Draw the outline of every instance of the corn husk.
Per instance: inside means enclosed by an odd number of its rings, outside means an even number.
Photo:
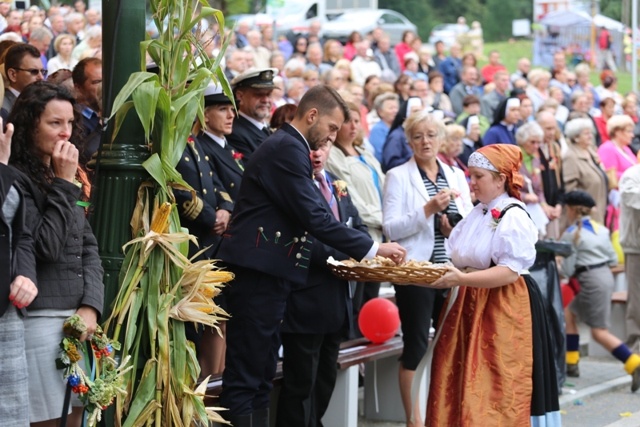
[[[129,112],[135,112],[141,123],[152,154],[142,165],[152,178],[139,187],[137,202],[130,222],[133,239],[124,245],[125,258],[119,278],[120,286],[111,314],[103,327],[106,333],[122,343],[121,357],[130,357],[132,365],[138,367],[123,374],[126,394],[116,400],[116,426],[205,426],[209,420],[222,422],[218,408],[206,408],[204,404],[205,383],[198,385],[200,370],[192,343],[185,338],[185,323],[190,322],[207,325],[217,329],[218,323],[229,316],[212,301],[220,292],[224,283],[232,279],[234,275],[216,268],[214,260],[193,262],[187,257],[189,242],[197,244],[196,239],[180,226],[172,189],[192,190],[175,168],[184,151],[194,117],[204,121],[203,90],[213,80],[219,82],[227,96],[233,99],[231,89],[219,65],[229,40],[224,38],[220,54],[214,60],[207,57],[200,40],[204,30],[198,26],[204,18],[215,19],[224,29],[224,19],[220,11],[210,8],[206,0],[150,0],[149,4],[160,35],[158,39],[141,42],[142,71],[149,56],[161,69],[158,75],[143,71],[133,74],[115,99],[113,107],[114,139]]]

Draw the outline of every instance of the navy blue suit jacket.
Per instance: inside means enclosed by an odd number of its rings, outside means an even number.
[[[301,285],[307,282],[313,243],[315,239],[342,251],[355,259],[362,259],[374,245],[372,239],[357,230],[349,228],[337,221],[313,182],[309,148],[301,135],[291,126],[287,124],[266,140],[255,152],[250,163],[246,166],[241,186],[229,227],[222,240],[217,257],[227,263],[254,270]]]
[[[326,261],[330,256],[337,260],[349,259],[347,255],[317,241],[312,248],[309,276],[306,283],[293,289],[287,301],[285,315],[282,327],[282,333],[303,333],[307,334],[318,333],[334,333],[340,331],[346,324],[347,315],[352,309],[348,286],[348,282],[341,280],[331,273],[327,266]],[[347,192],[346,196],[338,197],[335,186],[332,187],[339,213],[340,221],[348,226],[367,234],[367,228],[362,221],[356,208]],[[335,182],[338,178],[329,172],[330,181]],[[318,192],[323,201],[322,193]]]
[[[245,163],[249,161],[250,158],[258,147],[267,137],[265,133],[248,120],[239,114],[235,119],[233,124],[232,133],[226,137],[228,142],[236,150],[243,154]]]

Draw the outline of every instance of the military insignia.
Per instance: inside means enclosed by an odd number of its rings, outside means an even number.
[[[204,206],[204,202],[199,197],[195,197],[190,201],[185,201],[182,206],[183,207],[184,215],[186,218],[193,221],[199,216]]]
[[[273,73],[271,70],[267,70],[262,73],[263,80],[267,81],[268,80],[272,80],[274,76],[273,77]]]

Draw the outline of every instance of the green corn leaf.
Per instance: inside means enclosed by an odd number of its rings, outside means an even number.
[[[153,128],[159,94],[162,89],[157,82],[152,81],[148,81],[143,83],[132,93],[132,97],[136,111],[144,129],[145,135],[145,142],[149,141],[151,129]]]
[[[134,90],[144,82],[157,77],[155,74],[146,72],[140,72],[132,74],[127,82],[123,87],[116,97],[113,104],[112,109],[112,113],[110,118],[119,111],[125,102],[129,100]]]
[[[123,123],[127,113],[133,106],[133,101],[126,101],[115,113],[115,123],[111,141],[112,144],[118,134]]]
[[[153,405],[153,408],[157,407],[157,403],[153,399],[155,393],[157,373],[156,370],[157,361],[151,359],[146,362],[141,380],[136,389],[135,397],[131,403],[128,415],[123,427],[131,427],[142,424],[136,424],[136,421],[140,419],[143,412],[147,413],[149,405]],[[148,417],[143,419],[145,423]]]
[[[166,192],[166,177],[163,168],[162,163],[158,154],[154,152],[142,165],[145,169]]]

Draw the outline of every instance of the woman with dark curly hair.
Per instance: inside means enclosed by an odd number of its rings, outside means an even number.
[[[34,239],[39,296],[29,307],[25,323],[26,348],[29,376],[30,423],[39,427],[55,426],[60,415],[65,393],[65,385],[55,367],[54,361],[58,356],[60,342],[63,336],[62,326],[66,318],[77,313],[87,326],[87,331],[80,339],[84,341],[94,332],[103,307],[103,270],[99,256],[97,243],[85,215],[89,190],[88,180],[78,165],[78,149],[68,141],[76,127],[77,119],[74,109],[75,100],[66,89],[44,81],[40,81],[27,86],[16,102],[8,120],[15,127],[10,162],[19,172],[17,182],[25,197],[26,220]],[[81,411],[75,412],[70,425],[80,425]],[[81,406],[77,400],[73,405]]]

